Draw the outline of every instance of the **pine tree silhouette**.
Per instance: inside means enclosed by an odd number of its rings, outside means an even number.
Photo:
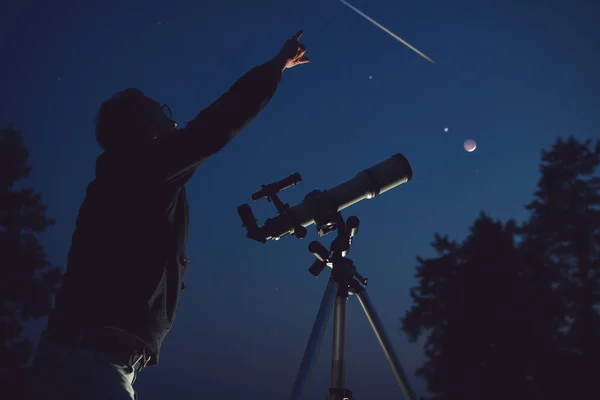
[[[538,247],[545,256],[545,263],[554,270],[553,289],[559,299],[561,312],[557,321],[558,329],[554,351],[558,354],[552,363],[550,359],[545,362],[545,379],[548,383],[548,394],[559,397],[600,398],[600,388],[595,380],[600,366],[600,245],[600,140],[594,144],[591,140],[583,142],[570,138],[557,140],[549,151],[542,151],[541,175],[533,200],[527,207],[532,215],[522,228],[526,242]]]
[[[0,375],[0,393],[8,393],[15,394],[10,398],[16,398],[19,388],[23,385],[24,369],[31,359],[33,344],[21,336],[23,321],[47,315],[51,308],[53,295],[59,286],[62,274],[58,268],[49,264],[45,253],[36,236],[55,223],[46,217],[46,209],[41,200],[41,195],[28,188],[16,188],[17,184],[29,175],[31,168],[27,165],[29,154],[22,140],[21,132],[10,125],[7,129],[0,129]]]
[[[600,369],[600,207],[600,179],[597,172],[600,161],[600,143],[579,142],[573,138],[557,140],[549,151],[542,151],[541,176],[533,202],[526,207],[531,213],[530,219],[520,227],[513,220],[506,223],[493,220],[483,212],[473,224],[468,237],[461,244],[436,233],[432,245],[437,253],[436,257],[425,259],[418,257],[417,275],[418,285],[410,291],[415,303],[402,320],[402,328],[413,341],[422,335],[427,335],[425,350],[427,361],[416,373],[427,380],[428,389],[436,400],[525,398],[532,399],[577,398],[600,398],[600,390],[592,375]]]

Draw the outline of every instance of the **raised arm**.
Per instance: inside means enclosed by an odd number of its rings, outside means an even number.
[[[256,117],[273,96],[281,79],[283,70],[299,64],[307,63],[308,59],[304,54],[306,50],[298,41],[302,33],[298,32],[295,36],[288,40],[274,59],[249,71],[231,86],[229,90],[201,112],[174,136],[157,142],[157,158],[166,179],[173,179],[191,172],[205,159],[218,152],[230,141],[251,121]]]

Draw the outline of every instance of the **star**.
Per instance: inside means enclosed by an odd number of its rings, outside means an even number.
[[[444,132],[448,132],[449,129],[446,127],[444,128]]]
[[[371,80],[372,78],[372,76],[369,76],[368,79]]]

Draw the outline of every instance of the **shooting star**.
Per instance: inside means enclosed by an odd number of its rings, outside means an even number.
[[[433,60],[417,49],[408,43],[398,36],[382,25],[365,14],[361,11],[344,0],[340,0],[340,2],[347,6],[358,14],[366,19],[397,40],[418,54],[432,63],[435,64]]]

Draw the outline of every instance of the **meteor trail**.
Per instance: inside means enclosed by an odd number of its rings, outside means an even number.
[[[362,12],[358,9],[347,2],[343,0],[340,0],[340,2],[347,6],[358,14],[366,19],[403,44],[432,63],[435,62],[423,53],[408,43],[395,34],[385,27]]]

